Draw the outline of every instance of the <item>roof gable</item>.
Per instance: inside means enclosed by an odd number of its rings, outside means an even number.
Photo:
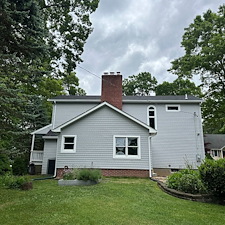
[[[72,119],[59,126],[52,130],[54,132],[61,132],[61,129],[67,126],[68,126],[73,123],[90,114],[103,107],[106,106],[110,108],[120,114],[133,121],[143,127],[149,130],[149,133],[154,134],[158,133],[157,132],[156,130],[151,127],[150,127],[146,124],[140,121],[134,117],[117,108],[106,102],[104,102],[100,104],[87,111]]]

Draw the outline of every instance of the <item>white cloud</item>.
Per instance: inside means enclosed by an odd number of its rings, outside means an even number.
[[[165,80],[172,81],[177,77],[167,72],[171,65],[170,61],[183,55],[183,51],[180,45],[181,39],[184,32],[184,28],[188,26],[194,19],[198,15],[209,9],[217,12],[218,6],[223,4],[223,0],[172,0],[168,1],[162,0],[101,0],[98,8],[95,13],[91,15],[91,19],[94,29],[87,42],[82,57],[84,61],[81,66],[97,75],[97,77],[78,67],[77,74],[80,80],[81,87],[85,89],[88,94],[100,94],[101,81],[100,77],[104,71],[120,71],[124,77],[146,71],[150,71],[152,75],[156,77],[159,83]]]

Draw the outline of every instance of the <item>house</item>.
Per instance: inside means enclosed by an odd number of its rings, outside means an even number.
[[[48,100],[53,103],[52,123],[32,133],[33,136],[31,150],[30,162],[41,169],[41,174],[54,174],[59,177],[63,174],[64,167],[75,168],[98,168],[102,170],[103,175],[112,176],[127,176],[150,177],[154,175],[162,176],[167,175],[174,171],[184,168],[189,164],[196,168],[204,158],[204,146],[201,119],[201,112],[200,105],[202,100],[196,97],[192,96],[122,96],[122,74],[106,73],[102,77],[102,89],[101,96],[59,96]],[[36,149],[36,142],[37,138],[45,140],[43,149]]]
[[[212,158],[216,160],[221,158],[225,158],[225,134],[205,134],[204,136],[204,140],[206,152],[210,154]]]

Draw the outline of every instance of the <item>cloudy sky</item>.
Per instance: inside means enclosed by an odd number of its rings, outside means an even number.
[[[80,81],[80,86],[86,91],[88,95],[99,95],[101,86],[101,75],[105,72],[120,72],[126,78],[131,75],[136,75],[140,72],[149,72],[156,77],[159,83],[166,81],[172,82],[177,76],[167,72],[171,65],[171,61],[183,55],[183,50],[180,46],[182,36],[184,32],[184,28],[189,26],[197,15],[201,15],[209,9],[216,12],[219,6],[223,4],[225,0],[100,0],[99,8],[91,16],[94,30],[87,40],[82,58],[84,62],[80,64],[76,71]]]

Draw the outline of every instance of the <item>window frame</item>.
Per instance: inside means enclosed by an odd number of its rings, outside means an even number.
[[[132,135],[114,135],[113,138],[113,158],[120,159],[141,159],[141,149],[140,136]],[[125,149],[125,155],[117,155],[116,152],[116,138],[126,138]],[[137,138],[137,155],[128,155],[128,138]]]
[[[76,151],[76,147],[77,135],[62,135],[61,146],[61,153],[75,153]],[[73,149],[65,149],[64,146],[65,142],[65,138],[69,137],[68,138],[74,137],[74,139],[73,146],[74,144]],[[72,144],[71,142],[70,144]]]
[[[168,104],[164,107],[166,107],[166,111],[169,112],[180,112],[180,105],[174,104]],[[169,110],[168,107],[176,107],[179,109],[175,110]]]
[[[157,114],[156,107],[153,105],[149,105],[147,109],[147,122],[148,126],[150,126],[151,128],[150,123],[150,118],[154,118],[155,127],[152,127],[153,129],[157,130]],[[149,112],[151,107],[154,108],[154,116],[149,116]]]

